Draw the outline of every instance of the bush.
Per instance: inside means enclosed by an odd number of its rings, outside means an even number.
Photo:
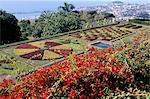
[[[150,19],[131,19],[128,21],[135,23],[141,24],[150,25]]]
[[[4,11],[0,10],[0,23],[1,27],[0,34],[0,44],[5,44],[14,42],[19,41],[21,36],[20,32],[20,28],[17,24],[18,21],[15,16]]]

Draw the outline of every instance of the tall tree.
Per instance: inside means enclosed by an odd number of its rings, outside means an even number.
[[[22,39],[26,40],[29,35],[30,37],[33,31],[33,28],[32,28],[30,20],[22,20],[18,22],[19,27],[20,25],[21,35]]]
[[[0,44],[3,44],[15,42],[20,40],[21,35],[20,31],[20,27],[18,25],[18,21],[15,16],[11,14],[4,11],[0,10],[0,26],[1,24],[0,31]]]
[[[61,6],[57,8],[65,12],[72,12],[73,10],[74,8],[75,10],[75,6],[73,4],[69,4],[65,2],[64,1],[64,6]]]
[[[81,20],[79,15],[75,13],[67,12],[63,13],[65,12],[57,12],[55,13],[46,13],[48,14],[42,13],[45,15],[41,15],[41,16],[34,24],[34,29],[37,30],[38,30],[38,35],[40,32],[42,38],[43,37],[44,37],[57,34],[60,33],[67,32],[73,30],[80,29],[82,26],[82,20]],[[33,32],[36,33],[37,33],[37,31]]]

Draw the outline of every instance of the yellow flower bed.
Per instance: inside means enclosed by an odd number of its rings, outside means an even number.
[[[52,49],[72,49],[72,48],[65,44],[57,46],[56,46],[49,48]]]
[[[30,44],[37,47],[41,48],[45,47],[45,41],[38,41],[29,43]]]
[[[81,37],[85,37],[86,35],[83,33],[80,34]]]
[[[18,55],[22,55],[30,53],[38,50],[39,49],[14,49],[14,53]]]
[[[89,35],[94,33],[87,31],[86,33]]]
[[[46,51],[45,49],[44,54],[42,59],[54,59],[64,57],[60,55],[53,52],[51,52],[47,50]]]

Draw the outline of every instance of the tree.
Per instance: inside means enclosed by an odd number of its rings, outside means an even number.
[[[1,36],[0,40],[0,44],[12,43],[13,42],[19,41],[21,36],[20,32],[20,28],[17,23],[18,23],[18,21],[15,16],[4,11],[0,10],[0,26],[1,24],[0,31],[0,38]]]
[[[45,15],[41,15],[41,17],[37,20],[36,21],[34,24],[34,28],[35,32],[33,33],[41,34],[38,36],[44,37],[51,36],[49,35],[54,35],[60,33],[67,32],[72,30],[81,29],[82,25],[82,20],[81,20],[79,15],[75,13],[69,12],[57,12],[55,13],[42,13]]]
[[[35,38],[39,38],[43,36],[42,35],[44,32],[44,28],[48,28],[46,26],[47,22],[47,20],[45,24],[45,19],[47,19],[45,15],[44,18],[42,14],[42,17],[38,18],[40,19],[35,20],[35,23],[33,25],[33,30],[32,34],[33,32],[32,36]]]
[[[26,40],[29,35],[30,37],[33,31],[33,28],[32,28],[30,20],[22,20],[18,22],[19,27],[20,25],[21,37],[22,39]]]
[[[69,4],[65,2],[64,1],[64,6],[59,6],[61,7],[57,8],[65,12],[72,12],[73,10],[74,8],[75,10],[75,6],[71,4]]]
[[[32,35],[34,36],[32,37],[36,38],[40,38],[42,33],[42,30],[38,29],[34,32],[36,33]]]
[[[109,24],[113,21],[112,20],[115,16],[113,14],[109,13],[103,13],[105,12],[97,13],[99,12],[92,10],[94,11],[82,11],[79,13],[81,20],[85,21],[84,22],[82,27],[85,28],[97,27],[98,26]]]

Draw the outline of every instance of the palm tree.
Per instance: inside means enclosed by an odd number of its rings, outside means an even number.
[[[72,12],[73,10],[74,8],[75,10],[75,6],[71,4],[69,4],[65,2],[64,1],[64,6],[60,6],[57,8],[65,12]]]

